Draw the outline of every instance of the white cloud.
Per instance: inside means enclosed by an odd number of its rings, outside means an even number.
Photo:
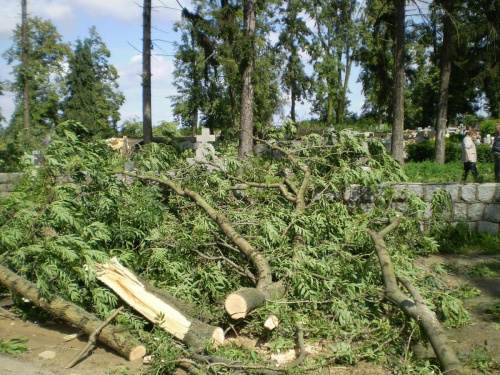
[[[173,77],[174,65],[172,61],[166,60],[163,56],[159,56],[151,60],[152,80],[152,115],[153,123],[155,124],[162,120],[172,121],[173,117],[171,113],[171,105],[168,97],[176,93],[174,86],[172,85]],[[141,84],[142,64],[142,55],[135,55],[128,62],[116,65],[120,76],[119,80],[120,88],[126,95],[126,101],[120,111],[122,120],[137,117],[142,118],[142,88]]]
[[[139,25],[142,21],[142,8],[137,4],[141,4],[140,0],[136,2],[128,0],[41,0],[32,0],[28,2],[28,14],[31,16],[37,16],[57,22],[61,24],[62,28],[69,27],[74,23],[79,13],[83,13],[92,18],[109,19],[124,23],[134,22]],[[21,9],[20,2],[15,0],[4,0],[2,6],[2,21],[0,24],[0,37],[12,36],[12,31],[21,20]],[[153,11],[152,16],[153,24],[161,24],[167,22],[174,22],[181,19],[181,11],[180,7],[175,0],[163,0],[160,4],[160,0],[153,0]],[[169,8],[164,8],[164,4]]]
[[[0,22],[0,37],[4,38],[8,37],[12,37],[12,32],[15,28],[17,23],[21,23],[21,7],[19,1],[4,1],[4,4],[2,4],[2,11],[3,15],[2,18],[2,22]]]

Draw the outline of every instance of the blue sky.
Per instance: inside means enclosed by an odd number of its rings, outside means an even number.
[[[140,77],[142,70],[142,58],[138,50],[142,49],[142,9],[139,5],[143,1],[119,0],[28,0],[28,12],[30,16],[38,16],[44,19],[50,19],[62,36],[64,42],[74,43],[78,38],[83,39],[88,36],[90,26],[95,25],[99,34],[111,52],[110,63],[116,67],[120,76],[119,83],[121,91],[125,94],[126,100],[120,111],[122,121],[134,117],[142,118],[141,112],[142,108]],[[165,120],[173,122],[171,103],[168,97],[176,93],[172,84],[174,67],[172,56],[156,56],[152,61],[152,109],[153,125]],[[173,24],[181,18],[180,8],[176,0],[153,0],[153,6],[166,6],[170,8],[156,8],[152,15],[152,38],[173,42],[178,40],[178,34],[173,31]],[[21,6],[19,0],[0,0],[0,5],[3,15],[0,25],[0,49],[2,53],[12,45],[12,31],[21,20]],[[359,113],[364,99],[361,93],[360,85],[356,83],[358,70],[354,69],[350,85],[351,111]],[[9,119],[14,107],[12,93],[5,92],[0,98],[0,107],[4,116]],[[12,68],[2,57],[0,61],[0,80],[9,80]],[[158,41],[157,53],[167,55],[175,53],[171,43]],[[311,117],[308,110],[309,106],[306,104],[298,107],[299,118],[304,119]],[[181,4],[189,9],[191,2],[178,0]]]

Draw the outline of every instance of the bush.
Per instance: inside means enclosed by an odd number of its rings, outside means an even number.
[[[6,150],[0,150],[0,172],[19,172],[23,170],[23,162],[22,164],[23,153],[22,149],[16,144],[12,143],[9,143]]]
[[[432,161],[435,157],[435,141],[428,140],[417,144],[411,144],[406,147],[409,162],[415,162]],[[448,140],[445,144],[445,162],[447,163],[457,161],[461,161],[462,149],[461,145]],[[477,162],[493,163],[493,156],[490,145],[479,145],[477,148]]]
[[[493,136],[496,134],[496,129],[495,131],[496,124],[500,123],[500,119],[487,119],[480,123],[480,132],[482,136],[489,134]]]

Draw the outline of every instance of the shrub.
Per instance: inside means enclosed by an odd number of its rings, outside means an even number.
[[[22,171],[24,167],[22,162],[23,152],[21,148],[17,144],[9,143],[6,150],[0,150],[0,172],[18,172]]]
[[[500,123],[500,119],[487,119],[480,123],[480,131],[482,136],[489,134],[493,136],[496,134],[495,128],[496,124]]]
[[[406,147],[409,162],[417,162],[430,161],[434,160],[435,154],[435,141],[428,140],[417,144],[411,144]],[[448,140],[445,144],[445,162],[447,163],[455,161],[461,161],[462,149],[461,145]],[[493,154],[489,145],[479,145],[477,148],[477,158],[478,162],[493,163]]]

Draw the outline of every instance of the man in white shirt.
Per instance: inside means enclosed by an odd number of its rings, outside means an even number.
[[[462,178],[462,182],[464,183],[466,182],[469,171],[472,172],[473,177],[475,182],[477,181],[478,173],[476,168],[477,156],[476,150],[476,146],[473,140],[475,137],[476,133],[475,129],[470,129],[468,133],[465,136],[462,143],[462,160],[464,163],[464,170]]]

